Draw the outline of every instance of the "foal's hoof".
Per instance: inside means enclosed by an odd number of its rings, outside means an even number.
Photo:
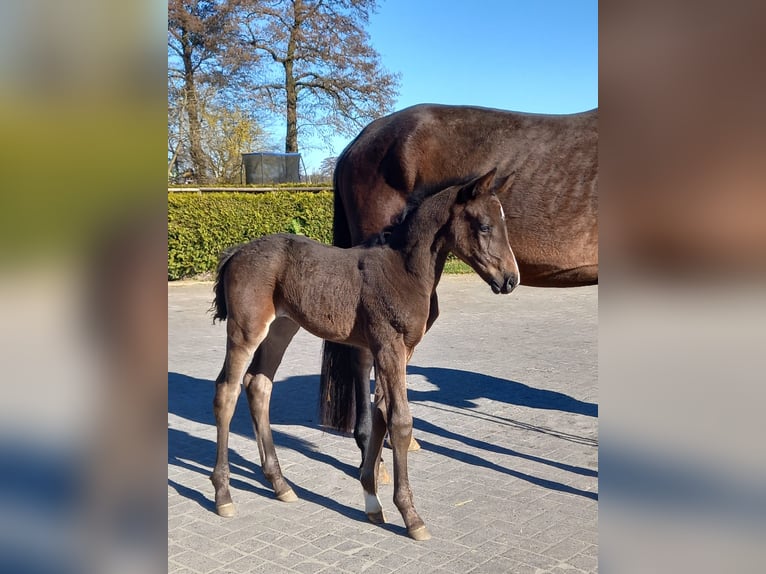
[[[292,488],[280,494],[276,495],[276,497],[279,501],[286,502],[294,502],[298,500],[298,498]]]
[[[392,480],[384,464],[381,462],[379,466],[378,475],[378,485],[388,485],[392,483]]]
[[[234,504],[230,502],[231,503],[226,503],[216,506],[216,511],[219,516],[227,518],[235,516],[235,508]]]
[[[367,513],[368,520],[374,524],[385,524],[386,522],[385,516],[383,510],[373,513]]]
[[[425,526],[421,526],[419,527],[408,531],[408,535],[413,539],[417,541],[423,541],[431,539],[431,535]]]

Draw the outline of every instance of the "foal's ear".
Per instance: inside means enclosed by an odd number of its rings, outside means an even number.
[[[514,170],[503,179],[501,180],[496,180],[495,184],[493,188],[493,193],[498,194],[502,192],[510,190],[513,184],[516,177],[516,171]]]
[[[466,202],[491,191],[492,189],[491,185],[495,177],[496,171],[495,167],[486,174],[475,179],[463,186],[459,193],[459,202]]]

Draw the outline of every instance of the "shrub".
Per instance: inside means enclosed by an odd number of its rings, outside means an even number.
[[[173,280],[215,271],[220,253],[229,246],[249,241],[260,236],[282,232],[301,234],[328,244],[332,242],[332,192],[271,192],[258,194],[227,192],[200,193],[168,193],[168,279]]]

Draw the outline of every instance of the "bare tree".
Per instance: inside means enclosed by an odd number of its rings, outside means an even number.
[[[332,182],[335,168],[337,160],[337,157],[325,157],[321,162],[319,169],[319,173],[323,181]]]
[[[268,150],[274,148],[267,135],[252,114],[244,109],[221,103],[211,97],[204,98],[201,110],[202,124],[202,145],[210,166],[212,178],[216,183],[240,183],[241,173],[242,153],[258,150]]]
[[[185,98],[183,90],[179,89],[178,84],[172,77],[172,73],[169,69],[168,86],[168,177],[169,182],[173,177],[178,178],[183,169],[180,165],[185,162],[183,146],[186,126],[185,117],[186,113]]]
[[[169,80],[179,92],[186,118],[186,131],[184,139],[188,139],[190,161],[198,181],[205,181],[210,176],[210,166],[202,145],[202,125],[199,94],[200,83],[220,82],[225,76],[226,46],[231,43],[234,24],[232,13],[234,2],[227,0],[168,0],[168,32]],[[235,61],[230,58],[227,63],[231,64]]]
[[[241,0],[241,42],[272,65],[259,67],[259,76],[255,79],[253,89],[265,95],[272,111],[284,114],[286,125],[285,152],[298,152],[299,131],[310,131],[326,137],[331,131],[353,136],[366,123],[390,111],[398,89],[399,76],[386,71],[381,64],[379,54],[371,47],[369,36],[365,29],[370,15],[377,7],[377,0]]]

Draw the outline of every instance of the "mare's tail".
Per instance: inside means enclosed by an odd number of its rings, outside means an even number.
[[[349,433],[353,431],[356,419],[355,414],[355,395],[356,379],[359,375],[355,368],[357,362],[354,355],[358,351],[352,347],[336,343],[325,341],[323,347],[322,365],[320,378],[319,409],[319,415],[320,425],[338,430],[345,433]]]
[[[215,297],[211,309],[214,313],[214,320],[225,320],[227,317],[227,308],[226,304],[224,280],[226,271],[228,267],[227,265],[232,256],[242,247],[238,245],[225,250],[222,254],[219,260],[214,287]]]
[[[356,385],[355,377],[358,377],[356,366],[358,362],[356,358],[357,350],[346,345],[325,341],[323,345],[319,400],[319,419],[321,425],[345,432],[352,432],[355,422],[355,408],[354,389]],[[352,246],[351,235],[342,197],[341,173],[344,167],[345,149],[338,158],[333,178],[334,195],[333,234],[333,245],[346,248]]]

